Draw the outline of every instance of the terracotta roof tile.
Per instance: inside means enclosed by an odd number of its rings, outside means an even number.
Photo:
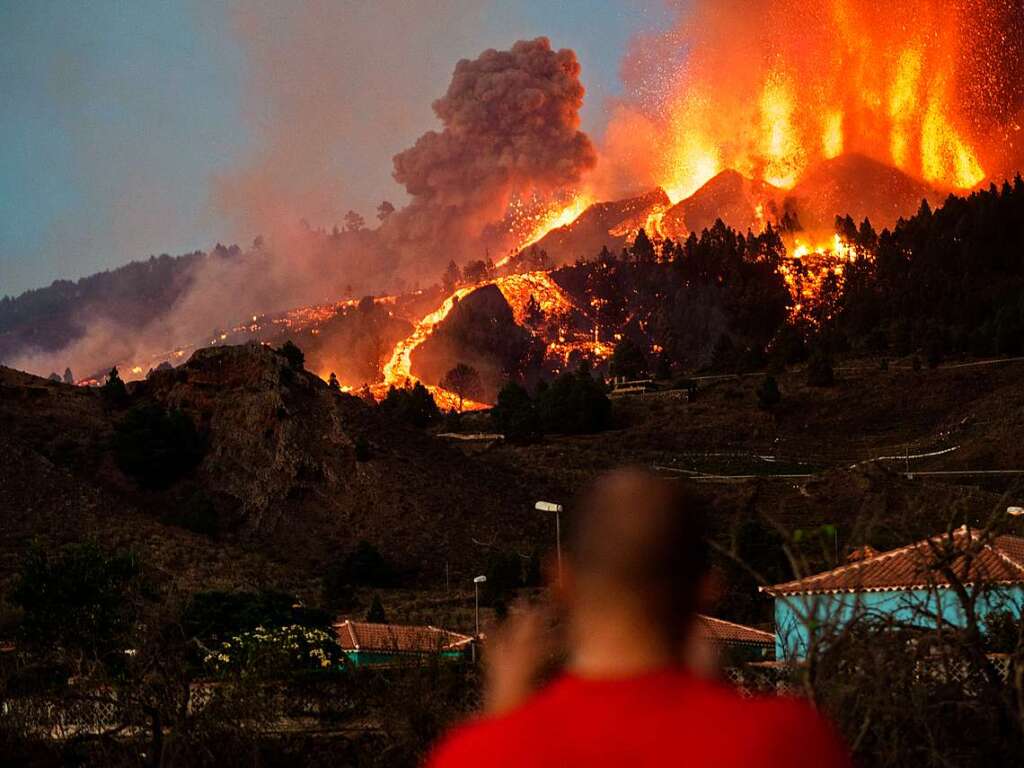
[[[436,653],[461,649],[473,641],[471,637],[453,632],[429,626],[411,626],[387,624],[378,624],[346,620],[333,625],[340,646],[343,650],[356,651],[399,653]]]
[[[949,580],[938,567],[947,564],[964,583],[1024,583],[1024,539],[1012,536],[989,536],[983,532],[963,527],[953,532],[926,539],[907,546],[885,552],[812,576],[768,587],[761,587],[760,591],[773,595],[894,590],[948,585]]]
[[[698,630],[703,638],[714,643],[752,645],[768,647],[774,647],[776,641],[775,634],[720,619],[698,614]]]

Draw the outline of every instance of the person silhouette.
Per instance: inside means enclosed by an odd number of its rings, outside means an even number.
[[[848,768],[851,757],[829,724],[806,703],[784,697],[744,698],[736,691],[688,670],[685,648],[710,573],[703,504],[677,484],[637,469],[622,469],[599,478],[578,506],[559,583],[550,585],[554,603],[564,611],[566,669],[547,685],[536,684],[541,671],[551,657],[545,609],[527,610],[510,619],[486,650],[487,667],[483,715],[443,738],[426,760],[428,768],[655,766],[786,768]]]

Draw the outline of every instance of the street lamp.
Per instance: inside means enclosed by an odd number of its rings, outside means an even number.
[[[1018,506],[1008,506],[1007,511],[1008,515],[1015,517],[1024,517],[1024,507]]]
[[[558,585],[562,586],[562,555],[560,537],[560,514],[563,510],[562,504],[544,501],[538,501],[535,505],[536,510],[544,512],[554,512],[556,519],[556,538]]]
[[[479,586],[487,581],[486,575],[479,575],[473,579],[475,596],[475,620],[476,628],[475,635],[472,646],[472,661],[476,662],[476,644],[479,640],[480,634],[479,607]]]

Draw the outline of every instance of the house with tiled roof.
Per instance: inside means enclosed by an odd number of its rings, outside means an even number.
[[[350,661],[357,666],[399,664],[430,657],[449,659],[459,659],[466,655],[472,647],[473,637],[430,626],[415,626],[375,623],[345,620],[334,624],[333,628],[339,645]]]
[[[882,553],[864,547],[853,561],[829,571],[759,589],[774,599],[777,660],[791,660],[805,657],[811,641],[861,618],[878,619],[913,627],[933,628],[940,623],[963,627],[966,620],[958,587],[977,595],[975,610],[981,622],[990,613],[1009,611],[1020,615],[1024,601],[1024,538],[988,533],[965,527]]]
[[[706,615],[697,615],[697,633],[700,638],[718,649],[722,650],[746,652],[745,655],[752,659],[770,659],[776,646],[776,639],[773,633]]]

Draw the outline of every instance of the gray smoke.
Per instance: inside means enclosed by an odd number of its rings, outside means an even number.
[[[546,194],[579,184],[582,176],[596,164],[596,153],[588,136],[579,130],[579,113],[584,95],[579,64],[572,50],[553,51],[547,38],[518,42],[508,51],[487,50],[476,59],[459,61],[446,94],[432,105],[444,128],[428,132],[394,158],[394,178],[406,188],[412,201],[389,221],[383,233],[404,259],[431,260],[434,267],[453,257],[480,256],[478,239],[486,226],[501,220],[513,195]]]

